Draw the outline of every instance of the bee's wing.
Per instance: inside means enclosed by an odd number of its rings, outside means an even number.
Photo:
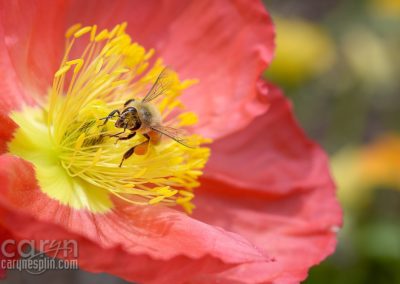
[[[149,102],[153,100],[166,92],[170,87],[172,82],[170,80],[170,76],[168,76],[169,72],[172,72],[167,68],[169,67],[165,67],[160,73],[155,82],[150,89],[142,101],[145,102]]]
[[[162,134],[189,148],[195,148],[195,146],[186,138],[188,134],[185,130],[181,129],[178,129],[171,127],[159,125],[157,125],[150,127],[152,130]]]

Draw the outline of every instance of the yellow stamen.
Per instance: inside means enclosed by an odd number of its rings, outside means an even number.
[[[83,28],[82,28],[75,32],[74,35],[75,38],[78,38],[91,31],[92,29],[93,28],[88,26]]]
[[[55,77],[57,78],[65,74],[71,67],[70,65],[67,65],[62,67],[55,73]]]
[[[70,38],[74,33],[80,29],[82,25],[79,23],[76,24],[70,27],[67,31],[65,35],[66,38]]]
[[[49,95],[48,107],[44,109],[28,108],[13,114],[14,120],[21,125],[9,147],[10,151],[32,162],[37,170],[37,177],[43,191],[63,203],[78,208],[84,208],[101,213],[112,208],[111,195],[133,204],[140,205],[163,204],[169,206],[179,204],[188,212],[192,212],[193,188],[199,185],[198,179],[209,156],[209,148],[199,146],[210,141],[198,135],[186,137],[196,147],[193,149],[182,145],[171,139],[164,137],[158,145],[149,144],[146,155],[134,155],[125,161],[122,167],[118,166],[125,152],[132,147],[146,140],[140,132],[131,139],[118,141],[111,135],[122,131],[114,126],[116,118],[110,119],[105,125],[103,120],[114,108],[122,111],[124,102],[132,98],[140,100],[154,83],[160,73],[165,67],[161,59],[152,59],[155,52],[151,49],[147,51],[137,43],[132,43],[130,36],[125,33],[127,23],[115,26],[109,33],[106,29],[97,32],[97,26],[83,27],[79,24],[72,26],[65,34],[67,40],[66,51],[59,69],[55,74],[52,88]],[[193,84],[193,80],[181,82],[175,72],[168,72],[170,85],[165,95],[161,96],[152,103],[159,110],[165,124],[178,128],[197,123],[197,116],[191,112],[183,112],[184,107],[179,98],[183,90]],[[87,46],[78,57],[70,58],[76,41],[87,41]],[[49,174],[56,174],[60,177],[49,178]]]
[[[109,38],[109,34],[107,29],[103,30],[99,33],[99,34],[95,36],[95,41],[98,42],[102,41],[108,38]]]
[[[90,40],[90,41],[94,41],[95,39],[96,34],[97,30],[97,25],[94,25],[91,31]]]

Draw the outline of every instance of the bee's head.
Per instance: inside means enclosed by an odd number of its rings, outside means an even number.
[[[132,130],[136,130],[140,128],[141,124],[138,113],[136,108],[132,107],[127,107],[121,114],[115,123],[115,127],[119,128],[123,128]]]

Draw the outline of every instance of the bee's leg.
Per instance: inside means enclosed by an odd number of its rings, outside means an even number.
[[[127,159],[134,153],[135,149],[136,146],[134,146],[124,153],[123,157],[119,165],[119,167],[121,167],[124,161],[125,160]]]
[[[144,136],[147,140],[131,148],[127,151],[125,152],[119,166],[120,168],[125,160],[129,158],[134,153],[138,155],[142,155],[146,153],[147,152],[147,148],[149,143],[150,137],[148,134],[144,134]],[[131,134],[137,134],[135,133],[137,132],[133,133]],[[124,136],[123,138],[125,138]]]
[[[124,127],[124,131],[119,132],[115,134],[109,135],[107,136],[112,137],[118,137],[119,139],[119,135],[123,134],[123,132],[124,134],[126,130]]]
[[[132,138],[136,135],[136,132],[134,132],[124,137],[118,137],[117,141],[118,140],[128,140]]]
[[[135,146],[134,153],[137,155],[143,155],[147,153],[148,147],[150,141],[150,137],[147,133],[143,135],[146,139],[147,140],[143,142],[138,145]]]
[[[126,127],[125,125],[123,132],[122,130],[121,132],[114,134],[107,134],[104,136],[113,137],[119,137],[119,135],[125,133],[127,128]]]
[[[100,126],[104,126],[108,121],[110,119],[117,113],[119,117],[120,115],[120,114],[119,110],[113,110],[107,117],[101,118],[99,119],[101,120],[105,120],[103,124]]]
[[[131,99],[127,100],[124,104],[124,107],[128,106],[130,103],[135,101],[135,99]]]
[[[118,137],[118,138],[115,143],[116,144],[117,144],[119,140],[128,140],[132,138],[136,135],[136,132],[134,132],[124,137]]]

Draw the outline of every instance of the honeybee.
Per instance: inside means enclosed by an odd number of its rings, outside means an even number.
[[[164,68],[160,73],[155,82],[147,93],[144,98],[140,100],[132,98],[126,101],[123,106],[124,108],[121,112],[117,109],[111,111],[107,117],[101,118],[101,120],[105,120],[103,124],[104,125],[117,114],[118,119],[114,123],[115,127],[124,129],[123,131],[109,136],[112,137],[117,137],[117,141],[122,140],[128,140],[134,137],[137,133],[141,133],[146,139],[146,141],[132,147],[125,152],[119,166],[121,167],[124,161],[134,154],[141,155],[146,154],[149,143],[156,144],[160,142],[162,134],[185,146],[191,148],[193,148],[184,137],[186,135],[185,131],[171,127],[162,124],[162,117],[159,111],[155,105],[150,103],[155,99],[165,94],[170,86],[170,82],[167,75],[169,71],[169,68]],[[122,136],[127,130],[131,131],[128,135]]]

